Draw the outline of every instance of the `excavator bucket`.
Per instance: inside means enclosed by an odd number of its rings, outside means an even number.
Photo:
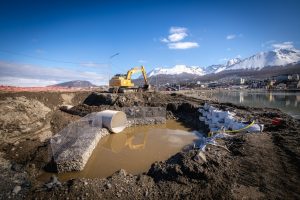
[[[150,85],[149,84],[145,84],[143,87],[144,90],[149,90],[150,89]]]

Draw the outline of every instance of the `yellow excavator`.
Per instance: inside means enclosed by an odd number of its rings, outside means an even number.
[[[126,73],[128,74],[117,74],[110,79],[109,84],[109,92],[114,93],[123,93],[139,91],[146,91],[150,89],[150,86],[147,79],[146,71],[143,65],[140,67],[135,67],[131,69]],[[141,72],[143,76],[144,80],[144,84],[143,87],[136,87],[132,81],[131,77],[132,75],[133,74],[138,72]]]

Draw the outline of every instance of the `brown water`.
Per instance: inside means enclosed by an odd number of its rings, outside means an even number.
[[[65,180],[82,177],[89,178],[93,178],[97,177],[102,178],[109,176],[120,169],[124,169],[131,174],[136,174],[148,171],[153,162],[165,160],[183,149],[186,145],[191,144],[198,139],[196,132],[182,125],[181,123],[174,120],[168,120],[166,124],[162,125],[133,127],[125,129],[122,133],[112,134],[101,139],[94,151],[83,171],[77,172],[72,172],[60,174],[58,175],[60,179]],[[48,179],[51,173],[46,173],[41,176],[41,179]]]

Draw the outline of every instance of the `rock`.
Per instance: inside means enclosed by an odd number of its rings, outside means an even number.
[[[199,151],[198,153],[194,158],[195,161],[201,164],[208,162],[207,161],[206,157],[203,151]]]
[[[108,189],[112,188],[112,185],[109,183],[108,183],[104,186]]]
[[[17,185],[18,186],[15,186],[12,192],[14,193],[12,194],[18,194],[21,190],[21,186]]]
[[[17,141],[12,145],[16,146],[21,142]]]
[[[47,189],[49,189],[53,188],[53,183],[50,182],[44,185]]]
[[[19,172],[22,171],[23,166],[21,164],[13,163],[11,167],[11,170]]]
[[[124,169],[120,169],[118,173],[120,174],[118,175],[125,176],[127,175],[127,173]]]
[[[145,197],[147,197],[149,193],[147,189],[144,194]]]
[[[44,185],[47,189],[51,189],[55,187],[60,187],[63,185],[61,183],[55,175],[52,175],[50,179],[50,183],[49,181],[48,183]]]
[[[63,105],[58,108],[62,111],[68,111],[75,106],[69,105]]]

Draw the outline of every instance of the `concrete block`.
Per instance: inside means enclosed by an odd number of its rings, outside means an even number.
[[[94,149],[98,143],[101,138],[109,134],[109,132],[107,129],[92,125],[92,121],[86,120],[82,120],[70,124],[64,129],[53,137],[50,142],[51,144],[51,150],[53,155],[54,161],[56,162],[58,173],[64,172],[77,171],[83,170],[86,164]]]

